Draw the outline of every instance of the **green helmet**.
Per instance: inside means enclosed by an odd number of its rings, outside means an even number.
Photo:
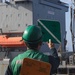
[[[22,38],[25,42],[30,43],[37,43],[41,41],[42,41],[42,33],[41,29],[37,26],[33,25],[31,25],[27,27],[24,32]]]

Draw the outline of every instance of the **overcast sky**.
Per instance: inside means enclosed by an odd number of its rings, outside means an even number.
[[[66,21],[66,32],[67,30],[66,38],[68,42],[67,43],[66,49],[69,51],[73,51],[72,45],[72,41],[70,29],[70,24],[71,20],[70,15],[70,7],[72,4],[71,0],[59,0],[61,1],[69,4],[69,8],[67,13],[66,11],[66,17],[65,15]]]

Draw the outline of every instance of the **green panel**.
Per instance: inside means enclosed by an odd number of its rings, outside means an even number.
[[[52,42],[55,43],[61,43],[61,36],[60,27],[60,23],[58,21],[54,21],[44,20],[38,20],[38,25],[41,27],[43,35],[43,41],[45,42],[49,41],[50,38]]]

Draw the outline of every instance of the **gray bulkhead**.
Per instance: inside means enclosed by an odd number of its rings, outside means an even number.
[[[37,25],[38,24],[37,21],[39,19],[46,19],[50,20],[59,21],[61,26],[60,25],[61,31],[60,31],[61,33],[61,40],[62,50],[65,51],[64,46],[64,39],[66,38],[66,34],[64,33],[66,33],[65,26],[66,28],[65,23],[65,12],[69,11],[68,10],[68,7],[64,4],[62,3],[58,0],[21,0],[23,1],[19,0],[15,0],[13,1],[12,1],[4,3],[0,3],[0,28],[3,34],[5,33],[9,34],[8,33],[12,34],[15,33],[23,33],[24,29],[29,25],[33,24]],[[12,57],[14,57],[18,54],[24,52],[22,51],[16,51],[12,50],[8,55],[8,57],[14,58]],[[46,45],[45,48],[43,48],[43,45],[42,48],[45,52],[45,50],[43,49],[46,49]],[[4,53],[5,56],[5,51],[3,52],[2,53],[0,52],[1,54]]]

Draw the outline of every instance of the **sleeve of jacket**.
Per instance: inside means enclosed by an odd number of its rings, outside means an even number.
[[[5,73],[5,75],[13,75],[12,70],[10,65],[9,64]]]
[[[55,48],[52,48],[50,51],[49,62],[52,66],[51,72],[54,73],[57,69],[60,63],[60,60],[58,56],[57,52]]]

